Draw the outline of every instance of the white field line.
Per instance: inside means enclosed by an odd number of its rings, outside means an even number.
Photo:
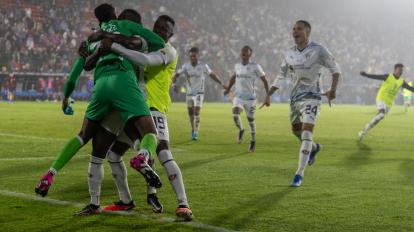
[[[48,156],[46,157],[27,157],[11,158],[0,158],[0,161],[24,161],[41,160],[49,160],[54,159],[57,157],[55,156]],[[73,158],[78,157],[90,157],[90,155],[77,155]]]
[[[7,133],[0,133],[0,136],[9,137],[19,138],[28,139],[42,140],[59,141],[68,141],[68,139],[54,138],[46,137],[42,137],[26,135],[17,134]]]
[[[71,206],[75,207],[80,208],[84,207],[84,204],[48,198],[43,198],[39,196],[35,195],[15,192],[0,189],[0,195],[19,198],[36,201],[43,202],[48,204],[57,205],[62,205]],[[216,232],[235,232],[237,231],[227,229],[222,227],[215,226],[198,222],[176,222],[176,223],[184,225],[195,228],[204,229]],[[137,216],[148,220],[164,222],[175,222],[176,220],[175,218],[165,217],[153,217],[133,211],[123,212],[112,212],[109,214],[124,215],[128,215]]]

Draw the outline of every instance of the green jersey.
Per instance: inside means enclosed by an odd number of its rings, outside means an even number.
[[[384,101],[385,104],[389,107],[391,107],[394,101],[394,100],[398,93],[404,83],[404,79],[401,77],[397,80],[393,74],[389,74],[386,80],[382,82],[381,86],[378,92],[376,100],[379,101]]]

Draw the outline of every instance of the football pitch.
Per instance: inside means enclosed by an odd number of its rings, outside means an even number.
[[[383,122],[371,131],[362,143],[357,143],[357,133],[376,113],[376,106],[335,105],[331,108],[324,104],[313,137],[324,146],[314,165],[306,169],[303,184],[298,188],[288,187],[297,167],[299,143],[290,132],[289,111],[287,103],[256,111],[257,133],[256,153],[247,153],[249,135],[247,132],[243,144],[236,144],[236,129],[232,119],[231,104],[219,104],[205,103],[202,110],[199,141],[192,141],[185,103],[173,103],[168,115],[172,150],[174,157],[182,170],[189,202],[194,214],[194,221],[190,223],[173,222],[177,203],[163,168],[157,161],[157,168],[164,186],[157,193],[164,206],[164,214],[154,214],[146,203],[146,189],[144,179],[132,169],[128,168],[129,184],[137,207],[131,212],[123,215],[105,214],[83,217],[73,216],[73,213],[88,203],[87,170],[91,145],[85,146],[56,177],[47,197],[41,198],[34,195],[34,187],[67,140],[77,134],[80,128],[86,103],[75,103],[75,116],[66,116],[61,112],[59,103],[29,103],[17,102],[10,105],[1,101],[0,106],[0,231],[223,231],[414,231],[414,108],[405,113],[401,106],[395,106]],[[101,201],[102,206],[118,200],[118,195],[106,161]],[[129,152],[125,157],[126,162],[132,157],[133,153]],[[244,128],[249,129],[243,113]]]

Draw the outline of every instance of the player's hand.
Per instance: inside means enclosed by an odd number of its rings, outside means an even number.
[[[108,38],[105,38],[101,40],[100,49],[99,47],[99,52],[102,56],[102,54],[106,54],[110,52],[111,52],[112,40]]]
[[[103,39],[105,35],[105,32],[101,30],[99,30],[95,32],[90,35],[89,34],[88,41],[91,42],[95,42]]]
[[[362,76],[366,76],[368,74],[364,71],[361,71],[360,74]]]
[[[220,85],[222,86],[224,90],[228,89],[228,86],[224,84]]]
[[[179,89],[177,85],[174,83],[172,85],[173,90],[175,93],[179,93]]]
[[[88,55],[87,45],[86,41],[82,41],[78,49],[78,54],[85,59],[86,59],[86,58],[89,54]]]
[[[321,94],[322,96],[326,96],[328,99],[329,107],[331,107],[331,101],[335,99],[336,97],[336,90],[329,90],[326,92]]]
[[[258,108],[261,109],[265,106],[268,107],[271,105],[271,96],[266,96],[264,103]]]

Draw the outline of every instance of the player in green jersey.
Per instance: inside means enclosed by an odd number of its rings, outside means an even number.
[[[106,114],[105,109],[108,109],[108,104],[112,104],[123,112],[123,120],[128,120],[129,127],[136,128],[129,130],[128,135],[133,138],[137,138],[136,130],[139,130],[144,137],[140,147],[145,148],[142,152],[147,154],[155,153],[156,141],[156,131],[143,97],[135,97],[142,95],[136,85],[134,72],[128,69],[132,64],[113,54],[110,54],[98,62],[97,69],[95,72],[95,81],[96,85],[100,85],[110,91],[114,92],[118,89],[128,89],[124,93],[129,91],[131,96],[125,95],[116,96],[115,100],[107,98],[98,92],[98,87],[94,92],[94,101],[89,105],[81,132],[66,145],[46,175],[43,176],[36,188],[36,192],[45,196],[58,170],[85,144],[100,131],[103,131],[100,125],[100,121]],[[152,49],[158,49],[165,42],[160,43],[159,39],[163,40],[156,34],[149,34],[148,30],[139,25],[126,20],[119,22],[115,21],[115,15],[113,7],[107,4],[102,4],[95,9],[95,13],[102,26],[106,21],[108,25],[115,25],[111,30],[118,27],[125,27],[122,31],[127,34],[146,32],[139,34],[150,43],[153,38]],[[97,175],[90,175],[89,182],[94,182],[93,177],[102,176],[102,158],[105,158],[107,148],[97,146],[93,146],[93,154],[95,154],[92,158],[90,168],[94,169]],[[76,68],[83,65],[84,59],[79,57],[70,75],[79,75],[81,71],[76,70]],[[66,97],[62,104],[65,109],[67,105]],[[70,92],[71,87],[65,87],[65,92]],[[130,100],[126,102],[122,102],[122,98]],[[97,199],[95,205],[99,205],[99,199]],[[71,94],[64,95],[67,97]],[[100,188],[95,191],[99,192]]]
[[[363,71],[360,74],[365,77],[369,78],[383,81],[379,90],[377,94],[376,101],[378,112],[377,114],[358,134],[359,141],[362,141],[365,136],[369,130],[376,126],[385,116],[389,111],[392,106],[395,99],[397,95],[401,88],[414,92],[414,88],[408,85],[404,80],[403,76],[402,78],[404,64],[398,63],[394,65],[394,72],[391,74],[376,75],[368,74]]]

